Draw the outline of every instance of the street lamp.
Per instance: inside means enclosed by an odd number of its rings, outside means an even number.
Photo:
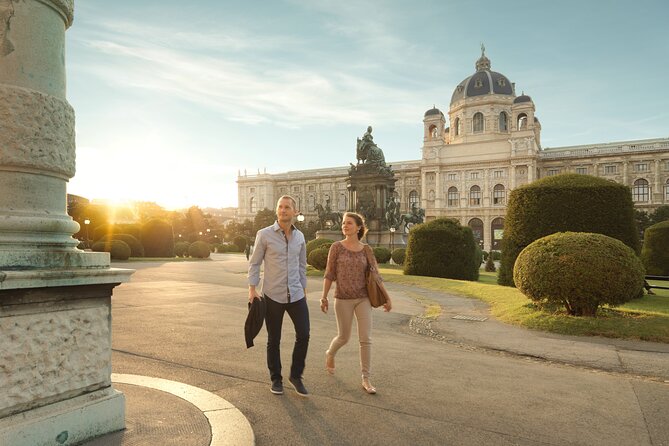
[[[389,229],[391,233],[391,254],[394,249],[394,234],[396,230],[394,227],[390,227]]]
[[[89,241],[89,234],[88,227],[89,229],[90,220],[89,219],[85,219],[84,221],[85,229],[86,241],[85,246],[88,247]]]
[[[300,212],[297,216],[297,221],[301,223],[305,220],[305,216]]]

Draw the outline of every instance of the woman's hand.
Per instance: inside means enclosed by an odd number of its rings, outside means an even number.
[[[320,306],[323,313],[327,313],[328,312],[329,304],[327,297],[320,299]]]
[[[392,308],[392,302],[389,298],[386,303],[382,306],[384,307],[384,312],[390,312]]]

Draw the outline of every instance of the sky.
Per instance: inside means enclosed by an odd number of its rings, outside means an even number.
[[[666,30],[669,2],[656,0],[586,2],[582,0],[543,1],[387,0],[274,0],[263,2],[216,0],[177,1],[173,0],[77,0],[73,24],[66,32],[67,97],[76,112],[77,173],[68,186],[68,192],[92,199],[153,201],[167,208],[237,206],[237,175],[345,166],[355,161],[355,141],[372,124],[374,139],[390,163],[421,158],[424,112],[435,106],[446,114],[456,85],[474,73],[482,42],[493,69],[516,83],[516,93],[531,95],[542,126],[542,147],[551,147],[669,137],[669,34]]]

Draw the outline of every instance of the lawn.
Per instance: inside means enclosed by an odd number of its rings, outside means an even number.
[[[496,273],[481,272],[479,281],[475,282],[417,276],[405,276],[399,267],[381,265],[380,270],[385,281],[408,285],[480,299],[490,304],[492,315],[500,321],[522,327],[569,335],[593,335],[669,343],[669,290],[655,290],[657,296],[645,296],[616,308],[600,308],[597,318],[577,317],[569,316],[561,309],[547,309],[536,306],[517,289],[496,285]]]

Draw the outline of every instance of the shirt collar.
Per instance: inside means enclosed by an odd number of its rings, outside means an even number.
[[[278,221],[275,221],[273,225],[272,224],[272,229],[276,232],[281,231],[282,229],[280,225],[279,226]],[[291,232],[297,229],[294,224],[291,223]]]

